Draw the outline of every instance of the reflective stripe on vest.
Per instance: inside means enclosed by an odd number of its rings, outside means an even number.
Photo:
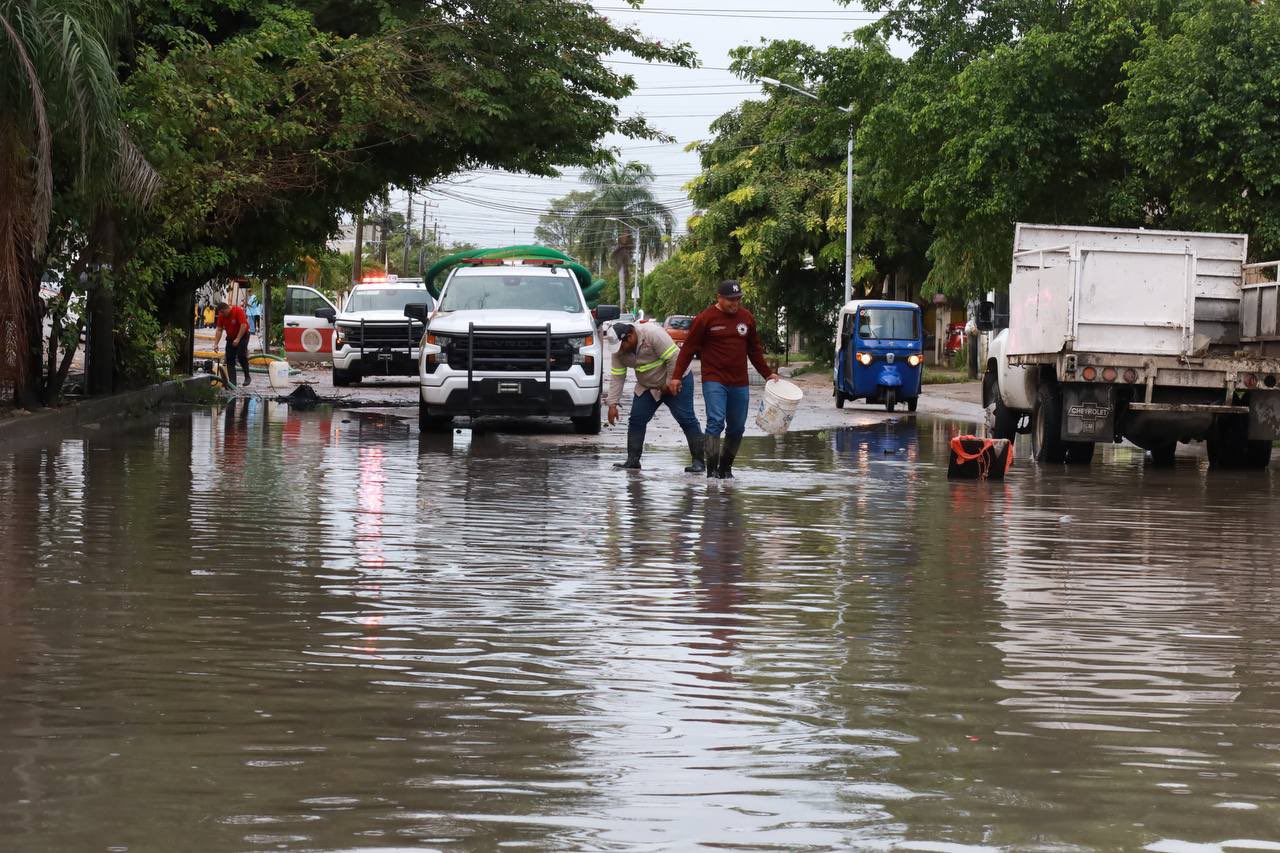
[[[672,358],[679,350],[678,345],[672,344],[663,354],[658,360],[641,365],[637,365],[635,369],[638,373],[656,369]]]

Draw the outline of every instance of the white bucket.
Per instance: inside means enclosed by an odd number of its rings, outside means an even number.
[[[289,366],[287,362],[279,361],[271,361],[268,367],[268,378],[271,386],[274,390],[283,392],[290,390],[291,385],[289,377]]]
[[[786,380],[776,379],[766,383],[755,422],[762,430],[775,435],[782,435],[788,430],[794,415],[803,397],[803,392],[798,386]]]

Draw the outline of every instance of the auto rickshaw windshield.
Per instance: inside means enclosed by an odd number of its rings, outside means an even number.
[[[879,308],[869,307],[858,310],[858,336],[865,340],[914,340],[918,338],[917,321],[917,313],[909,309],[901,308]]]

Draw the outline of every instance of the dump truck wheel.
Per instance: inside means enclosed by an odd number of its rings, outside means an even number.
[[[1037,462],[1048,464],[1063,464],[1067,459],[1067,443],[1061,439],[1061,394],[1056,384],[1045,383],[1039,387],[1032,416],[1032,445],[1033,455]]]

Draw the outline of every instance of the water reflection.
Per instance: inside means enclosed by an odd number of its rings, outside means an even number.
[[[651,449],[642,472],[620,476],[596,450],[486,432],[420,436],[408,422],[379,412],[300,411],[242,400],[225,408],[176,411],[134,431],[105,431],[0,458],[0,518],[7,535],[0,566],[0,828],[12,849],[185,849],[195,824],[208,848],[727,846],[832,849],[982,845],[1020,849],[1166,849],[1233,838],[1277,842],[1277,641],[1275,503],[1271,477],[1216,473],[1183,461],[1175,472],[1153,470],[1125,448],[1109,449],[1090,471],[1040,471],[1020,459],[1005,483],[947,483],[945,445],[964,425],[915,417],[747,443],[735,483],[683,476],[678,452]]]

